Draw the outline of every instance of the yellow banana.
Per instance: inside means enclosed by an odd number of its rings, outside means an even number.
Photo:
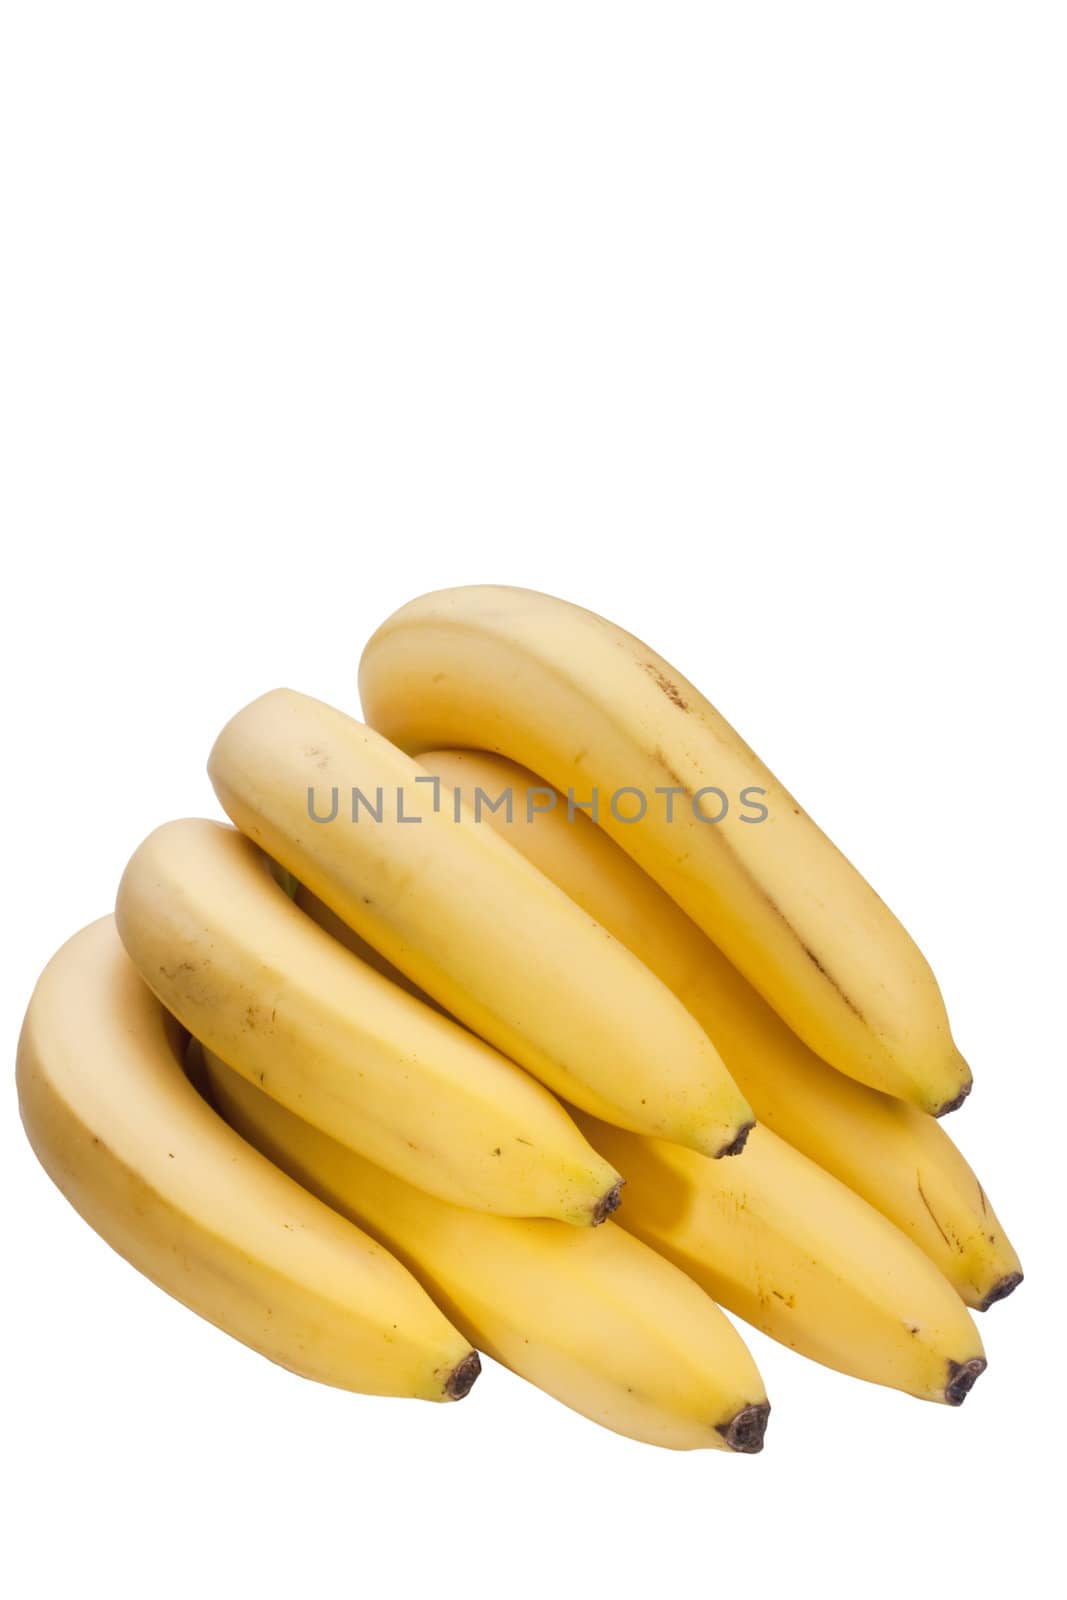
[[[390,1170],[456,1203],[512,1214],[550,1216],[580,1225],[599,1221],[618,1204],[618,1175],[585,1142],[561,1106],[523,1071],[450,1020],[395,987],[320,930],[274,881],[266,856],[236,830],[211,821],[183,820],[159,827],[134,853],[118,890],[116,917],[122,940],[145,981],[182,1024],[274,1097]]]
[[[598,822],[680,904],[799,1035],[826,1061],[868,1085],[912,1101],[935,1115],[953,1109],[970,1089],[970,1073],[952,1041],[940,991],[924,958],[886,906],[704,697],[665,661],[634,637],[589,611],[536,592],[513,588],[475,587],[440,591],[404,605],[376,632],[363,653],[359,678],[364,714],[371,725],[406,751],[469,746],[509,755],[583,803],[597,790]]]
[[[939,1122],[913,1106],[862,1085],[827,1066],[787,1026],[686,915],[604,832],[579,813],[570,822],[562,799],[552,810],[527,811],[526,796],[541,780],[504,758],[477,752],[437,751],[419,755],[420,764],[462,795],[473,811],[479,788],[491,803],[510,790],[513,797],[511,821],[503,808],[479,813],[585,910],[617,936],[678,995],[711,1036],[759,1120],[831,1172],[890,1219],[926,1253],[971,1307],[983,1310],[1012,1291],[1022,1279],[1020,1262],[976,1177]]]
[[[437,1003],[337,916],[328,906],[303,885],[294,880],[293,899],[296,904],[321,928],[367,965],[422,1002],[438,1011],[443,1010]]]
[[[742,1162],[714,1163],[682,1147],[629,1134],[581,1115],[579,1119],[594,1144],[626,1171],[628,1187],[624,1226],[694,1278],[718,1303],[792,1349],[838,1371],[933,1401],[960,1405],[986,1364],[979,1332],[956,1293],[923,1253],[862,1199],[766,1128],[755,1128]]]
[[[639,1131],[660,1133],[713,1155],[737,1153],[753,1117],[703,1030],[668,989],[638,960],[490,829],[437,803],[435,780],[378,734],[318,701],[285,689],[262,696],[232,719],[215,744],[208,768],[220,800],[233,821],[413,982],[473,1030],[566,1099]]]
[[[294,1372],[346,1390],[438,1400],[461,1397],[477,1376],[479,1358],[408,1272],[381,1247],[250,1149],[202,1100],[182,1072],[176,1031],[127,958],[110,915],[86,928],[67,943],[46,967],[30,1001],[18,1048],[17,1077],[22,1116],[31,1145],[49,1176],[78,1212],[115,1250],[167,1292],[240,1341]]]
[[[716,1447],[751,1453],[761,1449],[768,1408],[761,1378],[744,1344],[725,1316],[693,1282],[611,1222],[591,1234],[550,1221],[505,1219],[467,1211],[435,1199],[375,1167],[288,1112],[205,1052],[211,1094],[228,1121],[261,1151],[327,1203],[367,1228],[401,1258],[473,1343],[567,1405],[608,1428],[643,1441],[679,1449]]]

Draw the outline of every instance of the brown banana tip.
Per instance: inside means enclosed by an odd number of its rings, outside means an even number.
[[[953,1099],[945,1103],[933,1113],[936,1118],[940,1118],[959,1109],[970,1094],[973,1086],[973,1080],[969,1079]]]
[[[1005,1275],[995,1283],[978,1306],[979,1311],[986,1311],[995,1303],[1008,1297],[1023,1282],[1023,1274],[1020,1270]]]
[[[467,1395],[481,1372],[481,1364],[478,1352],[473,1350],[464,1357],[452,1371],[445,1384],[445,1394],[449,1400],[460,1400]]]
[[[741,1154],[747,1142],[749,1135],[756,1125],[755,1121],[753,1120],[744,1124],[738,1131],[733,1140],[715,1152],[715,1159],[735,1156]]]
[[[730,1449],[738,1453],[754,1454],[763,1451],[764,1436],[770,1412],[770,1403],[748,1404],[727,1423],[718,1425],[716,1430],[723,1438]]]
[[[625,1180],[620,1178],[599,1200],[593,1208],[592,1217],[592,1226],[598,1226],[607,1220],[618,1210],[621,1203],[621,1193]]]
[[[986,1369],[987,1363],[984,1358],[977,1357],[960,1364],[950,1360],[947,1365],[949,1379],[944,1391],[945,1402],[951,1406],[958,1406],[962,1404],[977,1380]]]

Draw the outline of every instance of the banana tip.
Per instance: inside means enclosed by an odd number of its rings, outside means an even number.
[[[594,1226],[600,1225],[607,1220],[618,1210],[621,1203],[623,1185],[625,1180],[620,1178],[612,1186],[597,1202],[593,1209],[592,1216],[592,1222]]]
[[[729,1157],[741,1154],[747,1142],[749,1135],[756,1125],[755,1120],[750,1120],[741,1126],[732,1140],[715,1152],[715,1158]]]
[[[992,1287],[978,1306],[979,1310],[986,1311],[995,1303],[1008,1297],[1023,1282],[1023,1272],[1015,1271],[1000,1278]]]
[[[977,1380],[986,1369],[987,1363],[983,1357],[977,1357],[962,1363],[948,1361],[948,1380],[944,1392],[944,1399],[947,1404],[954,1407],[962,1404]]]
[[[970,1094],[973,1086],[973,1081],[969,1077],[955,1097],[941,1105],[933,1114],[936,1118],[940,1118],[959,1109]]]
[[[459,1400],[467,1395],[481,1372],[481,1364],[479,1354],[472,1349],[453,1369],[445,1383],[445,1394],[449,1400]]]
[[[716,1430],[724,1439],[728,1448],[737,1453],[755,1454],[763,1451],[764,1437],[771,1406],[766,1403],[747,1405],[727,1423],[718,1425]]]

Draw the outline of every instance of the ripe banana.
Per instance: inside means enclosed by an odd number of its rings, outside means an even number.
[[[293,878],[293,900],[312,920],[363,962],[426,1005],[446,1015],[438,1004],[338,917],[329,907]]]
[[[461,1021],[566,1099],[636,1130],[669,1136],[712,1155],[737,1154],[753,1116],[704,1032],[671,992],[628,951],[490,829],[440,805],[434,779],[379,735],[317,700],[279,689],[255,701],[232,719],[215,744],[208,767],[219,798],[234,822],[404,974]]]
[[[592,1142],[627,1172],[628,1194],[624,1226],[694,1278],[720,1304],[788,1347],[838,1371],[933,1401],[960,1405],[986,1364],[979,1332],[956,1293],[923,1253],[862,1199],[766,1128],[755,1128],[742,1162],[716,1164],[682,1147],[636,1136],[579,1115]]]
[[[585,1142],[563,1109],[540,1085],[482,1041],[385,980],[319,929],[275,882],[266,856],[228,825],[186,819],[159,827],[134,853],[118,889],[116,917],[122,940],[145,981],[181,1023],[266,1092],[386,1168],[446,1198],[475,1208],[589,1224],[610,1213],[618,1202],[619,1176]]]
[[[82,930],[57,953],[42,974],[29,1004],[18,1048],[17,1077],[21,1112],[30,1142],[48,1175],[80,1214],[115,1250],[167,1292],[240,1341],[296,1373],[343,1389],[443,1401],[464,1395],[478,1373],[478,1357],[406,1269],[385,1250],[250,1149],[203,1101],[182,1073],[176,1031],[127,958],[110,915]]]
[[[635,953],[673,990],[711,1036],[760,1121],[832,1173],[889,1218],[925,1252],[971,1307],[983,1310],[1012,1291],[1021,1280],[1020,1262],[974,1173],[939,1123],[913,1106],[862,1085],[824,1064],[787,1026],[686,915],[605,833],[580,813],[570,822],[562,799],[550,810],[527,811],[526,796],[541,780],[504,758],[477,752],[437,751],[419,755],[420,764],[462,795],[473,811],[479,788],[491,803],[508,790],[513,794],[512,816],[484,808],[483,817],[582,907]]]
[[[599,824],[681,905],[817,1054],[861,1082],[911,1101],[937,1116],[955,1107],[970,1089],[970,1073],[952,1040],[940,992],[923,956],[876,894],[702,695],[648,646],[589,611],[535,592],[515,588],[473,587],[441,591],[406,604],[380,627],[363,652],[359,682],[364,714],[371,725],[408,752],[438,747],[477,747],[510,756],[585,804],[597,790]]]
[[[768,1408],[760,1375],[737,1332],[710,1299],[682,1273],[610,1222],[594,1233],[569,1229],[553,1221],[505,1219],[467,1211],[440,1201],[383,1172],[291,1114],[205,1051],[210,1092],[226,1119],[256,1147],[328,1204],[365,1227],[399,1256],[473,1343],[573,1409],[630,1438],[679,1449],[716,1447],[751,1453],[761,1449]]]

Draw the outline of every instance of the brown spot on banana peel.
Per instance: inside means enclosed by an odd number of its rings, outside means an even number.
[[[952,1243],[933,1210],[923,1189],[919,1172],[917,1170],[916,1177],[918,1192],[926,1210],[947,1247],[952,1248]],[[961,1248],[957,1239],[957,1248]]]
[[[675,706],[684,712],[688,710],[688,704],[677,687],[669,677],[653,662],[642,662],[643,668],[653,679],[657,686]]]
[[[683,792],[688,798],[692,799],[693,793],[691,786],[684,781],[668,760],[661,747],[657,746],[654,752],[654,759],[663,769],[668,777],[673,780],[673,786]]]
[[[755,1454],[762,1451],[767,1423],[771,1409],[769,1403],[745,1405],[728,1423],[717,1425],[716,1430],[725,1441],[729,1449],[737,1453]]]
[[[831,986],[846,1005],[860,1020],[864,1020],[862,1012],[833,976],[825,967],[811,948],[800,939],[792,925],[770,898],[766,897],[773,908],[783,919],[797,938],[804,953],[814,965],[820,974]]]
[[[609,1219],[618,1209],[621,1203],[621,1193],[625,1180],[620,1178],[600,1199],[593,1208],[592,1215],[592,1225],[597,1226]]]
[[[467,1395],[481,1372],[481,1362],[477,1351],[472,1350],[462,1359],[449,1375],[444,1386],[445,1394],[449,1400],[459,1400]]]
[[[1023,1280],[1023,1274],[1020,1270],[1006,1275],[997,1281],[978,1305],[977,1309],[984,1312],[997,1302],[1006,1298],[1016,1289]]]
[[[948,1380],[944,1392],[945,1403],[956,1408],[962,1404],[977,1380],[986,1369],[987,1361],[980,1356],[962,1363],[957,1363],[951,1360],[947,1363],[948,1371]]]

